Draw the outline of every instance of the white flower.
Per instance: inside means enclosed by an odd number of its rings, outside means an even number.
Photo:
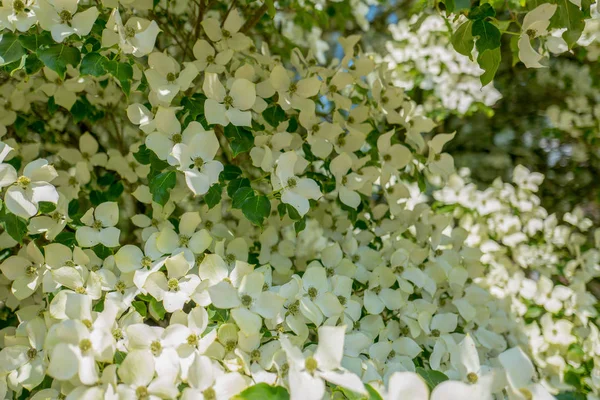
[[[236,394],[242,391],[248,386],[248,382],[240,373],[234,372],[223,372],[218,369],[208,357],[197,354],[194,359],[189,371],[188,378],[189,387],[184,389],[182,399],[185,400],[225,400],[233,398]]]
[[[279,97],[278,104],[285,110],[292,108],[310,112],[314,110],[314,103],[309,98],[315,96],[319,93],[322,82],[315,76],[308,78],[302,79],[297,82],[292,82],[287,70],[281,65],[276,65],[271,72],[269,80],[274,89],[278,92]]]
[[[48,161],[44,159],[38,159],[27,164],[23,171],[23,175],[16,180],[16,183],[8,188],[5,194],[5,202],[7,209],[14,214],[24,218],[29,218],[37,214],[39,206],[39,202],[48,202],[56,204],[60,196],[55,188],[50,182],[59,176],[53,166],[48,164]],[[7,167],[5,174],[2,178],[3,184],[9,183],[12,177],[16,177],[12,173]]]
[[[107,48],[111,47],[117,43],[121,50],[127,54],[132,54],[136,57],[142,57],[151,53],[154,49],[154,45],[157,37],[161,30],[155,21],[150,21],[136,17],[131,17],[124,26],[119,11],[115,8],[112,13],[102,34],[102,47]]]
[[[264,290],[265,278],[263,274],[259,272],[253,272],[244,276],[241,280],[239,287],[235,288],[231,283],[224,281],[212,286],[208,290],[212,303],[218,308],[227,309],[231,309],[231,315],[242,332],[248,335],[258,334],[263,324],[262,318],[271,319],[276,317],[282,308],[285,299],[274,292]]]
[[[45,30],[50,31],[54,40],[60,43],[73,34],[76,34],[81,37],[88,35],[99,14],[97,7],[91,7],[81,12],[77,13],[78,4],[78,0],[72,0],[56,1],[51,3],[46,0],[38,0],[38,9],[36,13],[41,27]]]
[[[289,365],[289,383],[291,399],[321,400],[325,393],[325,385],[324,380],[360,394],[367,394],[363,384],[358,376],[344,369],[341,365],[343,353],[345,326],[334,327],[324,326],[319,328],[318,332],[319,344],[312,355],[304,355],[299,348],[295,347],[286,336],[281,336],[280,342],[287,356]]]
[[[515,347],[505,351],[498,356],[498,360],[504,368],[506,374],[506,378],[508,382],[508,391],[510,399],[525,399],[529,398],[537,400],[549,400],[554,399],[541,384],[532,382],[535,372],[534,366],[531,361],[519,347]]]
[[[203,71],[217,73],[222,73],[234,54],[233,50],[229,49],[220,51],[217,55],[214,48],[205,40],[200,39],[194,44],[193,53],[197,60],[195,64],[198,71]]]
[[[146,77],[154,95],[159,102],[169,105],[173,99],[180,91],[184,91],[188,89],[198,74],[198,70],[193,63],[188,63],[183,71],[180,71],[180,66],[173,58],[164,53],[154,52],[148,56],[148,64],[151,68],[144,71]]]
[[[37,18],[34,7],[36,2],[33,0],[6,0],[0,8],[0,26],[8,29],[12,31],[17,30],[21,32],[26,32],[37,22]]]
[[[92,247],[98,244],[102,244],[107,247],[115,247],[119,245],[120,230],[114,226],[119,222],[119,210],[117,202],[106,202],[99,205],[95,209],[91,208],[81,217],[81,221],[86,225],[78,228],[76,232],[76,239],[80,246],[85,247]]]
[[[239,32],[243,24],[243,20],[238,10],[234,8],[230,12],[227,18],[224,22],[221,29],[221,24],[216,18],[207,18],[201,23],[204,30],[209,39],[225,49],[231,48],[236,51],[244,50],[249,47],[252,42],[243,33]]]
[[[273,182],[273,188],[276,190],[281,190],[281,201],[294,207],[302,217],[309,211],[309,199],[318,200],[322,195],[319,187],[314,180],[307,178],[298,178],[295,173],[296,163],[301,160],[294,151],[289,151],[280,156],[277,164],[276,175],[272,176]]]
[[[171,154],[178,163],[178,169],[184,172],[187,185],[195,195],[204,195],[214,183],[218,182],[219,176],[224,167],[219,161],[213,160],[220,146],[217,137],[213,131],[205,131],[200,123],[194,121],[188,127],[191,131],[189,142],[179,143],[174,146]]]
[[[219,124],[226,127],[229,123],[238,126],[251,126],[252,114],[250,110],[256,101],[256,92],[254,83],[244,78],[235,79],[228,93],[225,88],[221,83],[216,73],[206,72],[203,87],[204,93],[209,98],[205,100],[204,107],[206,119],[209,124]]]
[[[348,206],[356,209],[359,205],[361,200],[360,195],[356,192],[363,184],[359,175],[353,172],[347,173],[352,167],[352,159],[348,154],[344,152],[331,161],[330,167],[331,171],[335,178],[339,197],[341,202]]]
[[[190,262],[185,258],[183,251],[174,256],[169,257],[165,260],[164,264],[167,270],[167,276],[161,271],[152,272],[147,278],[144,284],[143,288],[157,300],[163,302],[164,307],[167,312],[172,312],[183,309],[183,307],[188,301],[200,283],[200,278],[194,274],[186,275],[191,268]]]
[[[519,59],[524,63],[527,68],[539,68],[546,67],[539,63],[544,57],[535,50],[532,46],[531,41],[536,38],[547,35],[551,17],[553,16],[557,8],[556,4],[545,3],[540,5],[525,15],[522,26],[522,32],[518,41],[519,55]]]

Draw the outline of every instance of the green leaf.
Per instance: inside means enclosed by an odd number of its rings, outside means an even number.
[[[243,391],[237,395],[233,397],[233,400],[286,400],[290,399],[290,395],[284,387],[278,386],[272,386],[265,383],[259,383],[248,388]]]
[[[129,64],[116,61],[112,61],[107,60],[103,65],[107,72],[116,78],[119,82],[123,91],[127,95],[129,95],[131,87],[131,82],[133,78],[133,67]]]
[[[473,37],[478,37],[475,44],[477,49],[479,53],[483,53],[486,50],[492,50],[500,47],[501,41],[501,35],[500,31],[497,27],[490,23],[486,21],[482,20],[475,20],[472,25],[472,29],[471,33]]]
[[[60,243],[68,247],[71,247],[76,244],[76,240],[75,235],[73,232],[63,231],[55,237],[54,242]]]
[[[154,298],[152,298],[149,304],[150,305],[149,310],[150,314],[154,319],[159,320],[159,321],[164,319],[166,312],[163,305],[162,301],[158,301]]]
[[[268,8],[267,9],[268,15],[272,18],[274,18],[276,14],[276,9],[274,4],[274,0],[265,0],[265,4],[266,4]]]
[[[55,209],[56,211],[56,204],[49,202],[39,202],[38,204],[40,213],[47,214],[53,212]]]
[[[584,19],[584,15],[583,11],[569,0],[558,0],[556,3],[558,7],[555,13],[551,19],[551,27],[556,28],[567,28],[567,29],[562,36],[569,48],[572,48],[581,35],[585,26]]]
[[[586,400],[586,395],[581,393],[570,391],[566,392],[563,392],[559,393],[556,397],[557,400]]]
[[[242,175],[242,171],[238,166],[232,165],[226,165],[221,173],[220,178],[223,181],[230,181],[237,178],[241,175]]]
[[[455,7],[454,8],[454,13],[458,13],[462,11],[462,10],[466,10],[470,9],[471,5],[471,1],[469,0],[455,0],[454,2]]]
[[[208,191],[204,196],[204,200],[210,209],[220,203],[222,196],[222,186],[218,183],[216,183],[211,186]]]
[[[0,37],[0,65],[5,65],[16,61],[21,59],[26,53],[18,38],[15,34],[9,32],[5,32]]]
[[[81,75],[89,75],[97,77],[103,76],[107,73],[106,69],[104,65],[109,60],[107,58],[98,53],[88,53],[83,57],[80,68]]]
[[[250,180],[246,178],[237,178],[229,182],[227,189],[227,193],[229,197],[233,199],[234,196],[238,189],[242,187],[250,187]]]
[[[294,225],[295,230],[296,234],[300,233],[302,231],[306,228],[306,219],[304,216],[303,218],[295,222]]]
[[[523,317],[526,319],[535,319],[541,316],[544,312],[544,308],[539,306],[530,306],[526,312]]]
[[[133,308],[143,317],[145,318],[147,315],[147,307],[145,302],[143,301],[133,301],[132,304]]]
[[[120,365],[124,360],[128,353],[120,351],[117,350],[115,353],[114,358],[114,364]]]
[[[271,205],[269,199],[265,196],[255,196],[245,201],[242,207],[242,211],[243,213],[249,221],[257,225],[262,226],[264,218],[268,217],[270,213],[271,209]]]
[[[37,52],[38,49],[42,46],[46,46],[54,44],[55,42],[52,37],[50,32],[44,30],[41,34],[27,35],[19,35],[18,38],[22,46],[27,49],[33,52]]]
[[[367,384],[365,384],[365,387],[369,395],[369,400],[383,400],[381,396],[371,385]]]
[[[430,390],[432,390],[440,383],[444,381],[448,380],[448,377],[440,371],[431,370],[427,370],[421,367],[416,367],[416,371],[425,381],[429,387]]]
[[[142,165],[146,165],[150,164],[150,157],[152,152],[151,150],[147,148],[145,144],[141,144],[143,145],[140,145],[137,152],[133,154],[134,158]]]
[[[494,17],[496,14],[495,10],[489,3],[485,3],[480,6],[471,9],[467,17],[472,20],[483,20],[489,17]]]
[[[469,20],[459,26],[457,30],[452,34],[451,42],[455,50],[460,54],[467,56],[472,60],[472,52],[474,45],[474,39],[472,35],[472,28],[473,22]]]
[[[158,174],[149,180],[149,189],[152,194],[153,201],[161,205],[165,205],[169,199],[170,195],[170,190],[175,187],[176,181],[176,171],[166,171]]]
[[[276,127],[287,118],[284,110],[278,105],[274,105],[269,107],[263,111],[262,115],[266,122],[270,124],[271,126]]]
[[[75,67],[79,64],[81,55],[79,50],[74,47],[67,46],[64,44],[57,44],[37,49],[37,55],[42,62],[49,68],[54,71],[64,80],[67,68],[67,65],[71,65]]]
[[[490,83],[493,79],[500,64],[501,58],[501,54],[500,47],[492,50],[487,50],[482,53],[481,52],[477,58],[478,65],[485,71],[480,77],[481,84],[484,86]]]
[[[232,199],[232,208],[241,209],[245,201],[255,196],[254,190],[251,187],[245,186],[238,189],[235,193]]]
[[[287,208],[287,210],[289,217],[293,220],[299,220],[303,217],[298,213],[297,209],[289,204],[285,204]]]
[[[25,62],[25,70],[28,75],[32,75],[42,69],[44,65],[42,61],[38,58],[36,54],[32,53],[26,57]]]
[[[247,152],[253,148],[254,142],[254,138],[251,131],[243,127],[240,127],[229,124],[224,129],[224,135],[228,140],[230,144],[233,154],[234,159],[238,155],[242,153]]]
[[[27,234],[27,220],[24,219],[16,215],[11,213],[6,213],[3,218],[4,227],[8,234],[17,242],[22,243],[23,239]]]

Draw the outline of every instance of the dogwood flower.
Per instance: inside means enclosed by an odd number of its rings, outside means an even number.
[[[546,67],[539,63],[544,57],[535,50],[532,46],[531,41],[537,38],[548,34],[548,28],[550,24],[550,20],[556,11],[557,7],[555,4],[546,3],[540,5],[525,15],[522,26],[522,32],[518,41],[519,55],[519,59],[524,63],[527,68],[541,68]]]
[[[220,146],[217,137],[213,131],[205,131],[199,122],[191,122],[193,133],[188,143],[179,143],[174,146],[171,154],[179,165],[178,169],[184,172],[187,185],[195,195],[204,195],[214,183],[218,181],[220,174],[224,168],[221,162],[213,160]]]
[[[37,214],[40,202],[48,202],[56,204],[59,198],[57,190],[50,182],[54,180],[58,175],[53,166],[49,164],[47,160],[43,159],[38,159],[27,164],[23,171],[23,175],[13,181],[15,184],[11,185],[6,191],[4,200],[7,208],[14,214],[24,218],[29,218]],[[11,178],[15,177],[10,168],[6,168],[3,180],[5,184],[9,182]]]
[[[234,80],[228,92],[221,83],[216,73],[206,72],[203,87],[204,92],[208,98],[204,104],[205,116],[209,124],[219,124],[226,127],[229,123],[238,126],[250,126],[252,117],[250,109],[254,104],[256,100],[255,84],[246,79],[242,78]]]
[[[11,0],[2,3],[4,4],[0,8],[0,26],[1,26],[14,32],[15,29],[21,32],[26,32],[37,22],[37,18],[34,7],[36,2],[33,0]]]
[[[307,178],[298,178],[295,173],[296,164],[301,160],[294,151],[290,151],[283,154],[279,157],[276,169],[276,174],[272,177],[273,189],[281,191],[281,201],[294,207],[302,217],[309,211],[309,199],[318,200],[322,195],[321,191],[314,180]]]
[[[76,239],[80,246],[85,247],[92,247],[101,244],[108,247],[115,247],[119,245],[120,230],[115,227],[119,219],[119,210],[117,202],[106,202],[99,205],[95,208],[90,208],[81,218],[81,222],[85,224],[77,229],[76,234]]]
[[[99,14],[99,12],[96,7],[90,7],[83,11],[78,13],[78,0],[70,0],[50,3],[46,0],[38,0],[37,5],[38,9],[36,15],[39,21],[41,27],[45,30],[50,31],[54,40],[60,43],[73,34],[76,34],[81,37],[89,34]]]
[[[324,326],[319,328],[319,344],[312,355],[304,355],[299,348],[295,347],[286,336],[281,336],[279,340],[287,356],[289,365],[289,382],[291,399],[321,399],[325,393],[325,380],[360,394],[367,394],[366,390],[359,377],[342,368],[341,364],[343,353],[345,326],[336,327]]]

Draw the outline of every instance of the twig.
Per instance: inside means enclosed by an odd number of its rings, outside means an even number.
[[[266,2],[257,10],[257,11],[242,27],[240,31],[243,33],[246,33],[254,27],[268,10],[268,6]]]

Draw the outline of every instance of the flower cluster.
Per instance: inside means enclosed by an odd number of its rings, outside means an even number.
[[[3,69],[11,74],[0,86],[0,188],[1,192],[0,277],[0,398],[204,399],[263,398],[321,399],[325,397],[445,400],[470,398],[546,399],[561,391],[578,390],[597,400],[599,385],[595,363],[598,335],[593,297],[585,287],[599,272],[600,251],[585,239],[591,224],[578,208],[564,217],[565,226],[546,213],[534,195],[543,177],[519,167],[515,171],[515,186],[498,183],[482,193],[454,172],[454,159],[443,150],[455,134],[431,132],[435,125],[396,83],[398,78],[386,62],[362,50],[358,35],[339,38],[344,55],[324,66],[312,52],[293,48],[288,59],[248,34],[270,5],[206,9],[206,2],[142,1],[13,0],[4,2],[0,18],[4,32],[0,42]]]

